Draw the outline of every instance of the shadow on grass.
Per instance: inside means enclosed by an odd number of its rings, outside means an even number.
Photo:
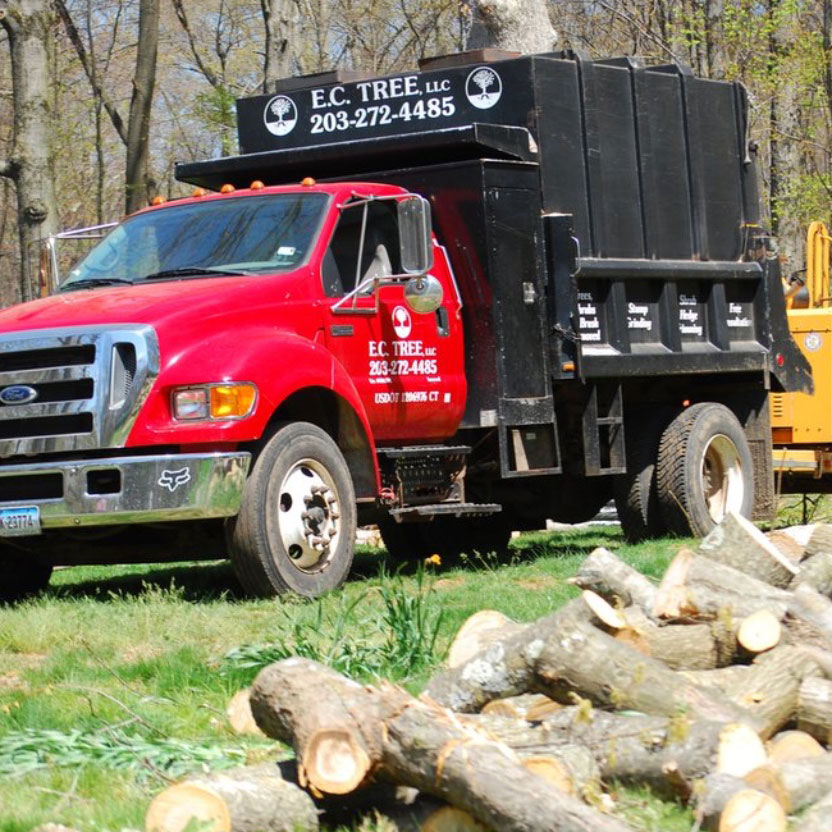
[[[197,603],[223,600],[235,603],[249,600],[238,583],[229,562],[212,560],[207,562],[186,562],[116,566],[91,566],[73,567],[56,571],[48,591],[50,597],[77,599],[83,598],[107,602],[113,597],[137,597],[150,591],[176,591],[185,602]],[[610,546],[623,541],[619,528],[594,526],[560,532],[539,532],[525,533],[511,542],[508,554],[501,557],[487,553],[472,553],[443,563],[444,567],[460,567],[474,571],[498,568],[501,564],[528,563],[542,558],[586,555],[598,546]],[[382,569],[391,574],[414,575],[421,565],[420,559],[394,560],[384,550],[361,547],[356,555],[347,584],[358,584],[378,577]]]

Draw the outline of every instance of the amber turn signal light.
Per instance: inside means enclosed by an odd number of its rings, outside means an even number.
[[[243,418],[251,412],[256,400],[256,388],[253,384],[240,383],[224,385],[220,384],[209,388],[210,396],[210,414],[212,419],[236,419]]]

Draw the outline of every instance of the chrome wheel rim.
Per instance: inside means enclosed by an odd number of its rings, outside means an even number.
[[[277,515],[279,535],[284,548],[292,564],[301,571],[309,573],[319,572],[326,568],[337,548],[340,534],[340,509],[337,492],[333,478],[324,466],[312,459],[304,459],[295,463],[283,478],[278,495]]]

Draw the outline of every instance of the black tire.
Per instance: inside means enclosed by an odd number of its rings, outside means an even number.
[[[390,560],[398,563],[402,563],[421,559],[434,553],[429,550],[429,541],[425,529],[430,523],[397,523],[393,518],[388,516],[379,521],[378,526],[381,538]]]
[[[353,484],[344,457],[331,437],[315,425],[296,421],[279,428],[257,458],[245,486],[241,509],[231,526],[229,538],[230,553],[235,574],[246,592],[257,597],[270,597],[288,592],[312,598],[338,587],[346,580],[353,560],[356,532],[356,509]]]
[[[33,555],[23,554],[4,545],[0,550],[0,568],[2,572],[0,579],[0,604],[12,604],[41,593],[48,586],[53,569],[52,564]]]
[[[656,491],[664,522],[671,533],[704,537],[730,509],[747,517],[751,517],[754,501],[754,477],[752,456],[744,431],[734,414],[724,405],[706,402],[693,405],[680,413],[666,428],[661,438],[656,469]]]
[[[615,477],[613,487],[615,505],[623,533],[628,542],[635,543],[660,536],[667,531],[657,496],[655,474],[661,436],[669,420],[669,414],[663,413],[648,414],[641,413],[626,422],[626,453],[627,473]]]

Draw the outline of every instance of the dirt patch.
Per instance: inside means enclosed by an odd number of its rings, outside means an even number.
[[[437,580],[433,585],[434,589],[440,590],[451,589],[462,585],[464,582],[464,578],[442,578]]]
[[[538,591],[542,589],[550,588],[558,583],[556,579],[552,577],[545,576],[538,578],[517,580],[513,583],[518,587],[534,591]]]
[[[136,644],[128,647],[122,651],[121,655],[124,663],[129,664],[154,658],[164,652],[159,648],[144,644]]]
[[[15,671],[0,674],[0,690],[5,691],[24,691],[28,690],[28,684],[20,677],[19,673]]]

